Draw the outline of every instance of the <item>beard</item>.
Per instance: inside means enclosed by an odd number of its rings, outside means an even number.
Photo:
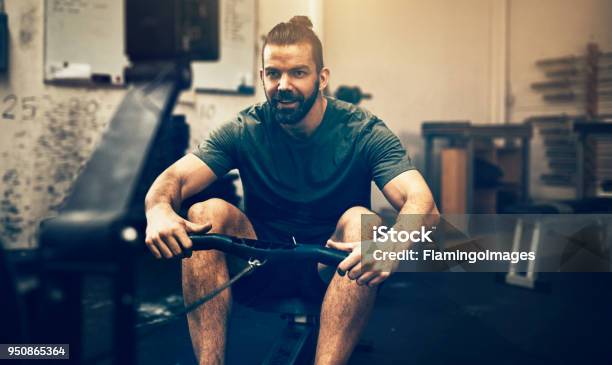
[[[273,119],[278,123],[291,125],[299,123],[308,113],[311,109],[319,94],[319,82],[317,79],[311,96],[306,99],[301,93],[282,90],[271,97],[266,93],[266,96],[271,106]],[[282,103],[295,103],[295,105],[291,107],[286,106]]]

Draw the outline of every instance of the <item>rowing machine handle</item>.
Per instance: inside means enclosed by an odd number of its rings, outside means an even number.
[[[315,244],[286,244],[241,238],[220,234],[205,234],[203,235],[190,235],[193,245],[193,250],[203,250],[216,249],[242,258],[246,260],[253,258],[264,260],[282,260],[286,261],[299,260],[315,261],[332,266],[336,266],[349,255],[346,252],[320,246]]]

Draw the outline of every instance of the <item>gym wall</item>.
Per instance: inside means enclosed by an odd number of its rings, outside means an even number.
[[[612,52],[612,2],[605,0],[463,0],[459,1],[439,0],[422,1],[418,0],[360,0],[335,0],[324,2],[325,50],[326,62],[332,69],[331,82],[335,85],[356,85],[373,94],[373,99],[363,101],[362,105],[376,113],[397,133],[420,134],[421,123],[426,120],[467,120],[477,123],[521,122],[528,116],[561,112],[576,113],[577,109],[546,105],[539,95],[531,90],[530,83],[541,80],[543,75],[534,62],[539,59],[584,54],[587,42],[597,42],[602,50]],[[606,110],[611,110],[611,105],[607,103]],[[512,102],[506,106],[507,98]]]
[[[335,84],[357,85],[373,95],[372,100],[366,100],[362,104],[381,117],[394,131],[419,134],[421,122],[425,120],[456,120],[465,119],[481,122],[488,122],[490,49],[490,0],[469,0],[455,1],[439,0],[427,1],[411,0],[407,1],[395,0],[385,1],[365,0],[356,2],[349,0],[325,2],[325,25],[326,33],[325,54],[332,71],[331,81]]]
[[[73,88],[52,86],[43,84],[44,32],[44,0],[5,0],[5,8],[9,24],[9,67],[7,73],[0,75],[0,171],[2,182],[0,189],[0,238],[10,247],[35,247],[37,228],[41,218],[53,215],[64,198],[73,180],[92,152],[121,98],[125,94],[123,89]]]

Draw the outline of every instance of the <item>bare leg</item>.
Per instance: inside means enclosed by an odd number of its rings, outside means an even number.
[[[231,292],[228,288],[214,298],[187,315],[193,349],[199,364],[224,364],[227,322],[231,306]],[[229,278],[225,255],[221,252],[214,250],[193,252],[192,258],[182,260],[182,283],[184,300],[187,305],[193,302],[225,283]],[[256,238],[255,232],[248,218],[236,207],[220,199],[212,199],[196,204],[190,208],[188,215],[189,220],[196,223],[212,222],[211,233],[221,233],[248,238]]]
[[[354,281],[345,276],[343,277],[335,273],[328,287],[323,301],[320,322],[320,329],[318,339],[315,364],[319,365],[328,364],[346,364],[370,316],[375,300],[377,289],[359,285]],[[353,207],[345,212],[339,221],[332,239],[337,241],[350,242],[361,240],[361,214],[375,214],[365,208],[361,207]]]

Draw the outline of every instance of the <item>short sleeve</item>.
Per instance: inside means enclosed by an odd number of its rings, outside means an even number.
[[[198,157],[211,168],[217,177],[222,177],[229,171],[237,167],[237,153],[240,142],[240,126],[239,121],[235,120],[226,123],[211,132],[209,137],[192,150],[192,153]]]
[[[368,163],[368,167],[371,173],[372,179],[381,190],[391,180],[403,172],[415,169],[413,164],[405,149],[401,144],[398,137],[379,119],[375,119],[371,123],[364,131],[362,142],[363,144],[361,149],[365,155],[365,159]]]

